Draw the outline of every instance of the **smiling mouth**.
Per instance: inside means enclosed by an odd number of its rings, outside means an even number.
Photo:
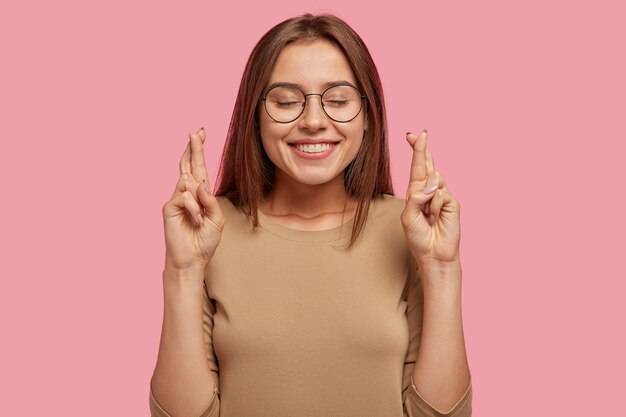
[[[314,154],[326,152],[336,146],[337,142],[333,142],[329,143],[305,144],[289,144],[294,147],[298,150],[305,153],[310,154]]]

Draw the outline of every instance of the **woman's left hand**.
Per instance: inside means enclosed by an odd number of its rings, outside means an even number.
[[[413,150],[411,174],[406,195],[406,205],[401,215],[401,219],[409,247],[418,264],[440,264],[459,261],[460,227],[460,208],[459,203],[447,190],[444,179],[438,171],[434,170],[433,160],[426,146],[427,133],[424,129],[418,136],[409,132],[406,137]]]

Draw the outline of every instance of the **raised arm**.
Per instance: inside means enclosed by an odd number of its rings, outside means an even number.
[[[409,247],[416,261],[423,292],[423,318],[420,345],[412,378],[414,387],[424,401],[443,414],[451,411],[463,400],[470,396],[470,373],[466,355],[461,315],[461,268],[459,252],[460,234],[460,204],[451,196],[440,173],[434,170],[432,158],[426,146],[426,130],[419,135],[407,134],[407,140],[414,150],[410,179],[406,197],[406,206],[401,218]],[[467,404],[463,416],[471,414],[471,404]]]
[[[163,325],[157,362],[150,384],[150,409],[153,417],[179,417],[218,416],[219,408],[216,386],[212,379],[204,340],[203,319],[204,276],[206,268],[220,240],[224,219],[216,198],[211,194],[208,184],[203,149],[205,134],[202,128],[197,134],[190,134],[190,140],[180,162],[180,178],[171,199],[163,206],[163,211],[166,245],[166,257],[163,275],[164,305]]]

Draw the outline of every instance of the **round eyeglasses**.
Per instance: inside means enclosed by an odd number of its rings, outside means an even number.
[[[348,85],[338,85],[330,87],[320,94],[316,93],[306,94],[298,88],[294,86],[279,85],[272,88],[260,99],[264,102],[264,106],[267,113],[274,121],[281,123],[289,123],[300,117],[304,111],[306,106],[306,98],[309,96],[320,96],[322,109],[331,120],[342,123],[348,122],[357,117],[361,110],[363,101],[366,97],[359,92],[355,87]]]

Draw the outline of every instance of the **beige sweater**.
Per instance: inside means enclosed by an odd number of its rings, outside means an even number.
[[[207,357],[216,389],[201,417],[334,417],[471,416],[472,383],[452,411],[444,414],[426,402],[416,390],[411,378],[419,346],[422,323],[423,294],[413,259],[408,250],[400,218],[405,201],[391,196],[373,200],[365,229],[353,248],[347,251],[343,248],[348,242],[353,220],[338,228],[321,231],[301,231],[290,229],[272,221],[259,211],[260,229],[254,231],[251,220],[223,197],[218,198],[226,220],[220,243],[205,274],[204,332]],[[150,392],[149,402],[152,417],[170,417]]]

